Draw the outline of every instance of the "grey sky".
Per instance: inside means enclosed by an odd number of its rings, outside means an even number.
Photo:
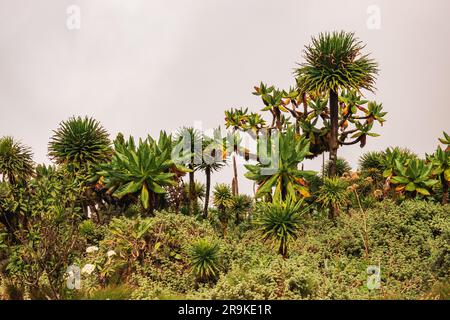
[[[113,136],[119,131],[137,136],[156,135],[162,128],[170,132],[183,125],[193,125],[195,121],[202,121],[205,129],[222,125],[225,108],[244,106],[256,111],[262,108],[259,99],[251,94],[253,86],[262,80],[283,88],[293,84],[292,70],[301,59],[301,52],[312,36],[327,30],[342,30],[355,31],[358,37],[367,44],[367,49],[380,64],[381,71],[377,84],[376,100],[381,101],[389,113],[385,127],[375,129],[382,137],[369,139],[367,147],[363,150],[356,146],[343,148],[339,155],[346,157],[354,166],[363,151],[381,149],[393,145],[406,146],[420,154],[433,151],[443,130],[450,131],[450,81],[448,77],[450,73],[450,2],[446,0],[417,1],[407,0],[340,0],[281,0],[276,1],[250,0],[234,1],[228,0],[0,0],[0,135],[12,135],[33,147],[37,163],[46,161],[47,141],[60,121],[72,115],[90,115],[101,121]],[[81,29],[71,31],[66,28],[66,8],[73,3],[81,8]],[[378,5],[381,10],[381,30],[369,30],[366,25],[368,5]],[[231,170],[227,168],[213,180],[231,182]],[[242,191],[251,192],[251,183],[241,177]],[[319,169],[319,161],[306,164],[308,168]]]

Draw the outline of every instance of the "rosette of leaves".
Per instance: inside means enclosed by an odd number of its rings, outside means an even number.
[[[248,179],[255,181],[259,186],[254,197],[259,198],[265,196],[273,196],[274,199],[283,200],[290,198],[298,200],[305,197],[309,197],[310,195],[305,178],[316,173],[312,171],[305,171],[298,168],[301,163],[309,153],[309,141],[295,132],[293,127],[289,127],[287,131],[279,134],[279,148],[275,148],[271,138],[266,137],[259,140],[259,148],[267,147],[268,150],[266,159],[260,159],[259,163],[255,165],[244,165],[248,171],[245,175]]]
[[[290,95],[286,91],[277,89],[273,86],[268,86],[261,82],[259,86],[255,86],[253,94],[261,97],[262,101],[265,106],[261,111],[269,111],[272,116],[272,122],[269,128],[276,128],[280,130],[287,125],[287,120],[284,113],[289,111],[286,106],[289,102],[289,99],[285,98],[285,97]],[[291,94],[297,95],[295,91]]]
[[[444,137],[439,139],[439,140],[441,143],[446,145],[446,150],[444,151],[449,152],[450,152],[450,135],[449,135],[445,132],[443,132]]]
[[[208,213],[209,201],[210,197],[211,181],[211,177],[212,173],[221,170],[226,164],[224,160],[226,156],[225,143],[225,139],[220,134],[220,128],[214,130],[213,137],[204,136],[203,139],[202,148],[203,154],[201,163],[195,166],[195,171],[199,170],[204,172],[205,174],[206,181],[204,193],[204,200],[203,217],[207,219]]]
[[[107,189],[110,194],[120,199],[126,196],[132,196],[140,200],[144,209],[152,211],[158,203],[158,197],[166,192],[164,187],[177,185],[178,177],[189,171],[188,169],[174,162],[171,157],[172,147],[172,139],[165,132],[161,132],[158,141],[149,136],[144,140],[140,139],[137,145],[132,137],[124,144],[118,139],[115,144],[115,151],[111,162],[106,164],[100,165],[97,171],[97,176]]]
[[[232,192],[229,186],[225,184],[218,184],[214,187],[213,196],[213,203],[218,210],[219,215],[219,219],[222,225],[222,230],[224,237],[226,234],[226,232],[230,215],[231,214],[230,209],[233,204],[233,197]]]
[[[302,224],[302,214],[307,211],[307,208],[303,206],[303,201],[299,201],[288,198],[286,201],[276,200],[272,203],[260,203],[257,210],[258,212],[258,216],[255,223],[263,237],[264,241],[271,240],[278,246],[278,253],[282,255],[284,258],[288,258],[288,249],[289,243],[297,238],[299,230]]]
[[[242,195],[237,195],[232,197],[232,202],[230,206],[230,212],[234,215],[236,224],[239,224],[243,218],[247,216],[251,211],[253,207],[253,200],[250,196],[241,194]]]
[[[112,151],[110,147],[111,143],[107,131],[103,128],[99,122],[92,118],[84,117],[72,117],[66,121],[61,122],[59,127],[54,133],[49,144],[49,157],[54,160],[57,164],[66,164],[73,165],[78,169],[91,164],[96,164],[109,161]]]
[[[248,108],[245,109],[241,108],[237,109],[232,108],[234,109],[226,110],[225,113],[225,118],[226,128],[232,128],[236,130],[241,129],[243,129],[247,123],[248,117],[247,112],[248,114]]]
[[[0,175],[3,181],[7,181],[12,184],[15,184],[19,182],[23,182],[29,179],[33,175],[34,165],[30,148],[21,144],[20,142],[14,140],[12,137],[7,136],[0,138]]]
[[[427,157],[429,162],[433,167],[432,174],[438,177],[440,182],[442,186],[443,194],[442,199],[442,203],[444,204],[448,203],[448,197],[450,182],[450,152],[443,151],[440,145],[433,155]]]
[[[188,249],[189,261],[193,272],[200,281],[204,282],[212,279],[217,277],[220,270],[220,248],[218,243],[210,241],[206,239],[199,239],[192,244]]]
[[[350,165],[346,159],[339,157],[336,162],[336,176],[341,177],[346,173],[350,173],[352,169]],[[327,161],[322,169],[323,172],[328,173],[329,171],[330,162],[328,161]]]
[[[399,193],[405,193],[414,197],[418,195],[425,196],[431,195],[430,191],[434,185],[438,183],[438,181],[432,178],[433,165],[430,163],[426,164],[424,160],[418,159],[411,160],[406,166],[398,160],[395,161],[396,168],[395,173],[390,182],[398,186],[394,189]]]
[[[340,178],[336,177],[325,177],[322,185],[319,189],[316,195],[316,201],[321,204],[322,208],[330,208],[331,210],[330,215],[338,215],[341,209],[349,203],[349,194],[347,190],[348,185],[347,182]]]
[[[382,157],[381,164],[383,168],[383,177],[388,178],[392,177],[397,167],[396,162],[403,163],[406,167],[413,160],[417,159],[417,155],[416,155],[407,149],[403,148],[396,147],[394,148],[388,148],[382,153]]]

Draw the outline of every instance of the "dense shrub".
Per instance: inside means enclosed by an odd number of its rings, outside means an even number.
[[[98,239],[90,222],[83,222],[78,226],[82,236],[93,241],[87,243],[98,247],[92,247],[75,261],[82,266],[91,265],[96,266],[91,273],[82,275],[82,290],[65,296],[74,299],[319,299],[394,299],[448,298],[450,273],[450,207],[420,200],[408,200],[400,204],[387,200],[374,204],[372,208],[364,211],[351,209],[348,214],[343,212],[334,222],[318,214],[305,214],[298,232],[298,238],[291,244],[289,257],[284,259],[270,243],[264,243],[256,226],[249,221],[230,229],[227,238],[220,238],[208,220],[201,221],[194,217],[161,212],[150,218],[115,218]],[[192,271],[188,251],[200,239],[209,239],[220,246],[220,269],[217,280],[203,283]],[[367,266],[381,266],[381,288],[370,291],[367,287]],[[13,286],[3,277],[3,298],[23,297],[20,287]]]
[[[352,211],[350,215],[342,215],[337,221],[337,226],[327,220],[311,217],[306,220],[300,236],[293,246],[289,259],[284,260],[266,245],[261,244],[255,231],[248,231],[243,238],[236,242],[230,241],[224,251],[228,268],[221,276],[216,286],[199,290],[193,293],[193,298],[220,299],[387,299],[393,298],[410,299],[446,296],[446,282],[449,278],[449,257],[450,208],[427,202],[415,200],[398,205],[391,201],[385,201],[368,210],[364,215],[358,211]],[[368,279],[367,268],[372,265],[381,267],[381,289],[369,291],[366,284]],[[364,216],[367,224],[369,256],[365,258],[364,231]]]

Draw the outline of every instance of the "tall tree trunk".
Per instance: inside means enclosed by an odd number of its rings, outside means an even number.
[[[189,172],[189,214],[191,215],[194,213],[195,199],[196,198],[195,193],[195,184],[194,167],[192,163],[190,164],[189,165],[189,170],[190,168],[191,172]],[[192,161],[193,163],[193,158]]]
[[[442,173],[441,180],[442,178],[443,190],[442,204],[448,204],[449,192],[449,182],[446,181],[444,173]]]
[[[325,175],[325,152],[323,152],[322,155],[322,180],[324,179]]]
[[[282,124],[281,121],[281,112],[279,108],[275,108],[276,122],[276,128],[281,131]]]
[[[339,116],[338,105],[338,97],[337,93],[330,89],[330,116],[331,128],[329,144],[330,154],[329,161],[330,159],[329,176],[333,178],[336,174],[336,163],[337,159],[338,141],[338,120]]]
[[[330,152],[329,159],[330,163],[329,170],[329,177],[336,177],[336,168],[338,145],[338,122],[339,118],[338,101],[338,94],[334,90],[330,90],[330,112],[331,132],[329,142],[329,146]],[[330,215],[333,219],[337,216],[337,212],[335,206],[330,206]]]
[[[208,210],[210,193],[211,177],[211,170],[208,166],[205,170],[206,179],[206,183],[205,198],[204,207],[203,218],[206,219],[208,215]]]
[[[238,177],[236,160],[236,156],[234,153],[233,158],[233,173],[232,190],[233,195],[235,196],[239,194],[238,187]]]

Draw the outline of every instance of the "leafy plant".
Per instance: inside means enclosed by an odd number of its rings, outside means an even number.
[[[337,177],[328,178],[324,178],[323,185],[319,189],[316,196],[316,201],[321,204],[323,208],[330,208],[330,216],[333,212],[339,214],[341,209],[348,204],[349,198],[347,188],[347,184],[344,180]]]
[[[23,182],[29,179],[33,175],[34,169],[34,165],[30,148],[23,145],[15,140],[11,137],[8,136],[0,138],[0,175],[3,181],[7,181],[12,184]]]
[[[405,165],[398,160],[395,161],[396,168],[396,172],[391,181],[393,184],[397,185],[396,190],[399,193],[407,193],[415,197],[418,195],[427,196],[431,195],[429,189],[439,182],[431,177],[432,168],[432,164],[426,164],[425,161],[418,159],[414,159]]]
[[[195,196],[199,199],[201,200],[204,199],[205,195],[205,185],[200,182],[196,181],[195,180],[194,186],[195,192]],[[189,190],[190,188],[189,184],[184,184],[184,190],[185,194],[189,194]]]
[[[330,103],[330,119],[329,123],[330,129],[329,147],[330,155],[330,176],[334,176],[336,172],[337,151],[340,144],[351,144],[361,142],[361,146],[365,145],[366,137],[373,125],[373,121],[378,120],[381,124],[385,115],[381,110],[381,105],[371,104],[367,110],[359,106],[367,102],[361,100],[356,93],[363,89],[374,91],[375,77],[378,72],[377,63],[361,52],[364,46],[353,33],[337,32],[330,33],[326,32],[312,39],[312,45],[306,47],[304,56],[306,60],[296,72],[300,92],[329,94]],[[357,112],[357,108],[361,108],[365,113],[366,122],[363,124],[358,121],[357,117],[351,117]],[[349,120],[356,124],[356,130],[350,131],[344,131],[340,136],[338,131],[340,126],[345,130]],[[345,108],[339,111],[339,93],[341,89],[348,92],[342,95],[341,101],[345,104]],[[348,134],[353,134],[354,141],[348,143],[344,142]],[[339,114],[341,114],[341,123],[339,123]]]
[[[203,155],[201,164],[197,164],[195,167],[195,170],[199,170],[205,172],[206,182],[205,197],[203,213],[203,218],[207,218],[208,214],[209,201],[210,197],[211,181],[211,177],[212,173],[221,170],[225,165],[224,157],[225,158],[224,142],[222,137],[220,137],[220,129],[216,129],[212,138],[205,136],[203,138],[203,142],[202,151]]]
[[[443,132],[444,137],[439,139],[439,140],[442,144],[446,145],[446,150],[444,151],[449,152],[450,152],[450,135],[449,135],[445,132]]]
[[[193,273],[202,281],[207,281],[217,277],[220,269],[220,254],[219,256],[220,248],[218,243],[211,242],[206,239],[200,239],[193,243],[188,249],[189,261],[192,268]]]
[[[107,131],[103,128],[99,122],[92,118],[84,117],[72,117],[66,121],[61,122],[59,127],[54,133],[49,144],[49,157],[59,164],[69,164],[73,165],[77,168],[85,167],[92,164],[96,164],[108,161],[111,155],[110,141]]]
[[[232,199],[232,203],[230,206],[230,210],[231,214],[233,214],[235,218],[235,223],[238,224],[240,223],[243,217],[250,213],[252,208],[253,208],[253,201],[251,197],[247,195],[244,195],[240,194],[242,195],[233,196]]]
[[[131,269],[135,267],[134,262],[142,260],[149,248],[148,239],[149,230],[152,226],[152,221],[149,219],[122,219],[114,218],[109,225],[109,231],[110,235],[104,240],[104,244],[117,251],[120,258],[125,261],[128,269],[127,272],[131,272]]]
[[[30,291],[33,298],[42,299],[61,299],[64,295],[65,287],[64,283],[65,279],[64,275],[67,268],[79,254],[83,243],[80,239],[78,231],[78,225],[81,218],[80,213],[81,209],[78,203],[79,196],[83,193],[83,187],[80,182],[81,177],[71,174],[66,168],[62,167],[50,175],[31,180],[28,188],[20,191],[20,208],[19,213],[25,217],[19,220],[19,226],[14,233],[15,240],[7,267],[8,274],[14,282]],[[42,282],[44,276],[46,281]]]
[[[177,164],[171,159],[172,143],[170,136],[161,131],[158,142],[149,136],[145,141],[141,139],[136,147],[133,137],[129,138],[128,142],[124,144],[119,141],[115,142],[115,152],[111,162],[106,164],[101,164],[98,168],[96,178],[109,190],[107,191],[119,199],[129,195],[137,197],[140,201],[145,209],[152,211],[156,206],[158,202],[158,195],[166,193],[164,186],[173,186],[177,184],[178,175],[180,176],[189,170],[182,166]]]
[[[448,203],[448,197],[450,182],[450,152],[442,150],[443,149],[439,146],[435,153],[428,157],[429,162],[431,163],[433,167],[432,174],[438,177],[442,186],[443,190],[443,194],[442,201],[443,205]]]
[[[261,203],[258,208],[259,214],[255,223],[262,234],[264,241],[271,240],[277,244],[278,248],[278,253],[282,255],[284,258],[288,258],[288,250],[289,242],[297,238],[300,227],[302,223],[302,215],[307,209],[303,208],[303,201],[298,201],[288,198],[286,201],[276,200],[272,203]]]
[[[315,173],[312,171],[304,171],[297,168],[309,153],[309,141],[297,134],[291,126],[286,132],[279,134],[279,149],[272,144],[272,139],[259,139],[260,148],[266,147],[266,142],[268,151],[267,158],[256,165],[245,165],[248,171],[245,175],[248,179],[255,181],[258,185],[258,189],[255,195],[256,199],[267,195],[272,196],[272,191],[274,200],[284,200],[290,197],[297,200],[310,196],[305,178]]]
[[[189,169],[189,188],[188,192],[189,198],[189,213],[193,214],[197,206],[197,200],[195,184],[195,165],[202,162],[202,137],[199,131],[192,127],[182,127],[177,133],[174,139],[176,143],[182,145],[183,151],[183,155],[186,159],[186,164]]]
[[[230,213],[229,209],[233,204],[233,198],[231,190],[229,186],[225,184],[217,184],[214,189],[213,194],[213,204],[217,207],[219,214],[219,219],[222,225],[222,232],[225,237],[226,233]]]
[[[383,153],[375,151],[371,151],[373,152],[367,152],[362,155],[359,159],[359,170],[362,172],[367,172],[372,170],[376,170],[380,172],[383,172],[383,163],[382,165],[383,157]]]
[[[386,178],[391,178],[396,169],[396,163],[397,161],[406,165],[408,165],[412,160],[417,159],[417,155],[416,155],[409,150],[405,148],[394,147],[396,148],[387,148],[383,153],[381,164],[384,170],[382,175]]]
[[[352,169],[350,165],[346,159],[342,158],[337,158],[336,165],[336,175],[337,177],[341,177],[346,173],[350,173]],[[322,170],[323,172],[328,173],[330,169],[331,162],[329,161],[327,161],[323,169]]]

